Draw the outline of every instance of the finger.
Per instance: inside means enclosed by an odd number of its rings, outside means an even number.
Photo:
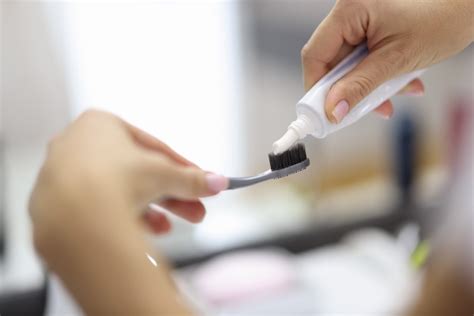
[[[344,40],[341,28],[341,25],[330,13],[321,23],[317,28],[303,48],[301,54],[305,90],[309,90],[322,76],[328,72],[331,61],[336,57],[344,42]]]
[[[338,62],[349,53],[348,47],[357,45],[365,39],[369,20],[368,10],[366,6],[357,2],[347,3],[338,1],[329,14],[317,28],[309,40],[303,48],[301,53],[303,66],[304,84],[306,90],[309,90],[322,76],[328,72],[338,59]]]
[[[143,214],[144,221],[153,233],[157,234],[161,234],[166,233],[170,231],[172,226],[169,220],[166,216],[166,215],[156,209],[150,208]]]
[[[397,50],[385,46],[384,48],[371,52],[364,60],[345,76],[333,85],[328,94],[326,100],[325,108],[328,119],[334,123],[339,123],[355,105],[368,95],[381,84],[399,74],[409,70],[408,65],[405,61],[406,56],[402,53],[397,53]]]
[[[386,100],[378,107],[373,111],[375,112],[383,117],[383,118],[388,119],[392,117],[393,113],[393,105],[391,101],[390,100]]]
[[[167,145],[158,139],[153,136],[126,122],[124,122],[128,130],[136,142],[141,145],[145,148],[151,150],[160,152],[166,155],[176,162],[182,165],[187,166],[193,166],[197,167],[196,165],[182,156],[177,153]]]
[[[198,223],[202,221],[205,215],[205,208],[202,202],[198,200],[190,201],[186,201],[174,199],[166,199],[159,202],[159,205],[167,210],[180,217],[190,222],[194,223]]]
[[[424,85],[420,79],[415,79],[397,93],[400,95],[417,96],[422,96],[424,93]],[[382,118],[388,119],[392,117],[394,111],[392,102],[388,99],[379,106],[373,111],[384,117]]]
[[[401,90],[397,93],[400,95],[413,96],[423,96],[425,90],[423,82],[419,79],[415,79],[412,81],[406,86]]]
[[[344,43],[339,51],[336,56],[328,65],[329,70],[333,68],[338,64],[348,55],[355,49],[355,46],[353,46],[347,43]]]
[[[162,196],[169,196],[180,199],[189,200],[194,200],[200,197],[215,195],[228,187],[228,179],[223,176],[206,172],[198,168],[190,166],[183,166],[178,164],[164,156],[156,155],[148,155],[143,162],[144,171],[147,175],[150,183],[147,183],[149,192],[153,192],[153,189],[158,194],[155,198]]]

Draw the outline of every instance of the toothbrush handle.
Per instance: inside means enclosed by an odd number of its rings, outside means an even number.
[[[305,160],[293,165],[287,167],[282,169],[274,170],[268,170],[262,173],[255,176],[245,177],[229,177],[229,185],[227,190],[231,190],[246,187],[252,185],[257,184],[264,181],[285,177],[305,169],[310,165],[310,159],[305,159]]]
[[[338,124],[333,124],[329,122],[325,114],[324,108],[325,98],[331,86],[357,66],[368,54],[368,49],[365,43],[360,45],[327,74],[314,86],[310,90],[298,103],[303,106],[314,104],[318,104],[315,110],[322,123],[322,130],[315,134],[316,137],[323,137],[328,134],[343,128],[355,122],[379,106],[379,105],[393,96],[410,82],[420,76],[426,70],[424,69],[415,71],[401,75],[383,83],[357,104],[353,107],[346,117]]]
[[[256,176],[244,177],[230,177],[229,180],[229,185],[227,189],[227,190],[231,190],[245,187],[259,183],[268,180],[276,178],[276,174],[271,171],[272,170],[268,170]]]

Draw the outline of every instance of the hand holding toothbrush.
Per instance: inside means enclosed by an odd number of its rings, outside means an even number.
[[[58,275],[87,315],[145,314],[156,315],[184,315],[187,309],[176,298],[176,291],[169,278],[164,261],[160,260],[158,268],[151,265],[146,255],[155,253],[145,239],[145,226],[154,232],[163,232],[170,229],[170,223],[164,214],[150,209],[150,203],[160,204],[182,218],[192,222],[199,222],[204,216],[204,207],[198,198],[217,194],[228,186],[228,180],[221,176],[205,172],[191,163],[160,141],[111,114],[98,111],[87,111],[50,143],[45,161],[31,196],[29,208],[32,220],[35,247],[50,269]]]
[[[355,105],[381,84],[401,74],[424,68],[443,60],[460,52],[474,40],[474,0],[449,0],[427,1],[398,0],[390,1],[361,0],[339,0],[329,14],[318,27],[302,50],[302,59],[305,89],[309,89],[322,77],[352,51],[355,46],[367,40],[369,54],[360,64],[341,79],[330,90],[326,99],[325,109],[328,119],[334,123],[339,123]],[[415,79],[400,92],[414,95],[422,95],[424,90],[420,79]],[[392,103],[388,99],[375,110],[387,118],[393,114]]]

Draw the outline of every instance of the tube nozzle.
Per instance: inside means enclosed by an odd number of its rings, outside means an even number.
[[[273,149],[273,153],[276,155],[281,153],[287,150],[294,144],[298,141],[299,137],[299,135],[291,128],[290,127],[287,131],[281,138],[274,142],[272,147]]]
[[[303,114],[298,116],[298,118],[290,124],[286,133],[279,139],[273,143],[273,152],[275,155],[283,152],[287,150],[300,139],[302,139],[313,131],[314,124],[313,124],[308,116]]]

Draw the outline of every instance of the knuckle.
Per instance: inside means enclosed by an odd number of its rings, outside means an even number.
[[[99,116],[102,112],[96,109],[91,108],[84,111],[79,117],[79,119],[87,119]]]
[[[336,20],[342,25],[342,30],[345,39],[349,44],[354,45],[358,44],[365,37],[365,33],[367,28],[368,18],[368,8],[371,6],[366,3],[368,1],[358,0],[340,0],[338,5],[334,12],[333,17]]]
[[[354,27],[353,25],[346,23],[348,24],[344,24],[343,31],[344,37],[348,44],[352,45],[356,45],[360,43],[361,39],[365,37],[365,29],[362,27]]]
[[[381,64],[380,62],[381,67],[379,68],[384,74],[388,74],[395,68],[402,71],[408,68],[410,64],[411,60],[409,55],[408,50],[400,47],[401,48],[393,48],[382,53],[381,56]]]
[[[111,113],[97,109],[93,108],[91,108],[86,110],[79,116],[78,120],[87,120],[106,119],[110,119],[108,120],[116,119],[117,117]]]
[[[353,84],[352,88],[357,97],[360,98],[368,94],[373,89],[375,85],[374,81],[370,77],[361,75],[356,78],[356,79]]]
[[[301,58],[304,62],[304,60],[308,60],[310,55],[311,48],[309,44],[305,44],[301,50]]]
[[[359,75],[354,78],[349,82],[345,82],[341,83],[339,88],[347,95],[353,99],[360,100],[369,93],[372,89],[374,85],[373,80],[365,76]]]
[[[398,63],[397,63],[400,68],[403,69],[407,69],[409,66],[412,59],[411,59],[409,55],[406,51],[394,49],[394,57]],[[393,64],[392,62],[392,65],[395,64],[395,59]]]

